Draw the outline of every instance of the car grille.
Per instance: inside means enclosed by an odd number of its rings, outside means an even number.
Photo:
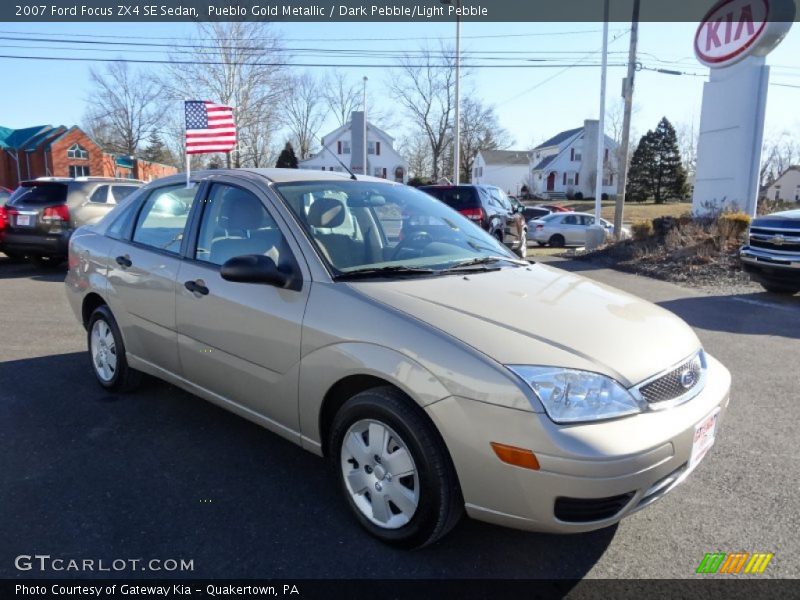
[[[702,378],[703,364],[699,353],[668,372],[640,386],[638,390],[642,397],[649,403],[658,403],[677,399],[691,392],[700,384]]]
[[[554,509],[555,517],[561,521],[572,522],[587,522],[608,519],[618,514],[630,501],[636,492],[630,492],[621,495],[603,498],[587,499],[564,497],[556,498]]]
[[[782,228],[778,229],[773,229],[766,227],[751,227],[749,234],[749,243],[751,247],[780,252],[785,253],[800,252],[800,229],[795,231]]]

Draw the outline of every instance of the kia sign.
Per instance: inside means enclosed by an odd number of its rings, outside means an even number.
[[[789,30],[795,15],[795,0],[720,0],[706,15],[700,25],[695,36],[694,47],[696,56],[701,63],[712,68],[725,67],[736,63],[751,55],[765,56],[780,42]]]

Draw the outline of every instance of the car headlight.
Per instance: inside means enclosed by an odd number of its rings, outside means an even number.
[[[597,373],[555,367],[507,365],[507,368],[521,378],[533,391],[540,401],[549,417],[556,423],[573,423],[608,419],[638,413],[642,410],[640,403],[621,385],[613,379]]]

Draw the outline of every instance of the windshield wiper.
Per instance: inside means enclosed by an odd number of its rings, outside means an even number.
[[[436,272],[431,269],[425,268],[409,267],[396,265],[390,266],[374,268],[364,268],[342,273],[335,276],[335,280],[349,280],[365,278],[391,276],[411,276],[430,275]]]
[[[526,266],[530,265],[527,261],[514,259],[509,257],[497,256],[486,256],[462,261],[439,272],[444,273],[466,270],[472,267],[476,267],[489,265],[504,261],[520,266]]]

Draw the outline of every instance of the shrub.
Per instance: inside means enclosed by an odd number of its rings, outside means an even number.
[[[579,191],[574,194],[574,199],[577,200],[583,200],[584,198],[584,196],[582,192]]]
[[[606,193],[602,193],[601,196],[601,200],[607,200],[609,199],[609,195]]]
[[[639,241],[643,241],[650,237],[653,233],[653,226],[652,221],[643,220],[645,221],[638,221],[632,225],[632,236],[634,240]]]
[[[719,216],[716,223],[719,234],[722,241],[737,240],[744,235],[751,222],[751,217],[745,213],[741,212],[726,212]]]

